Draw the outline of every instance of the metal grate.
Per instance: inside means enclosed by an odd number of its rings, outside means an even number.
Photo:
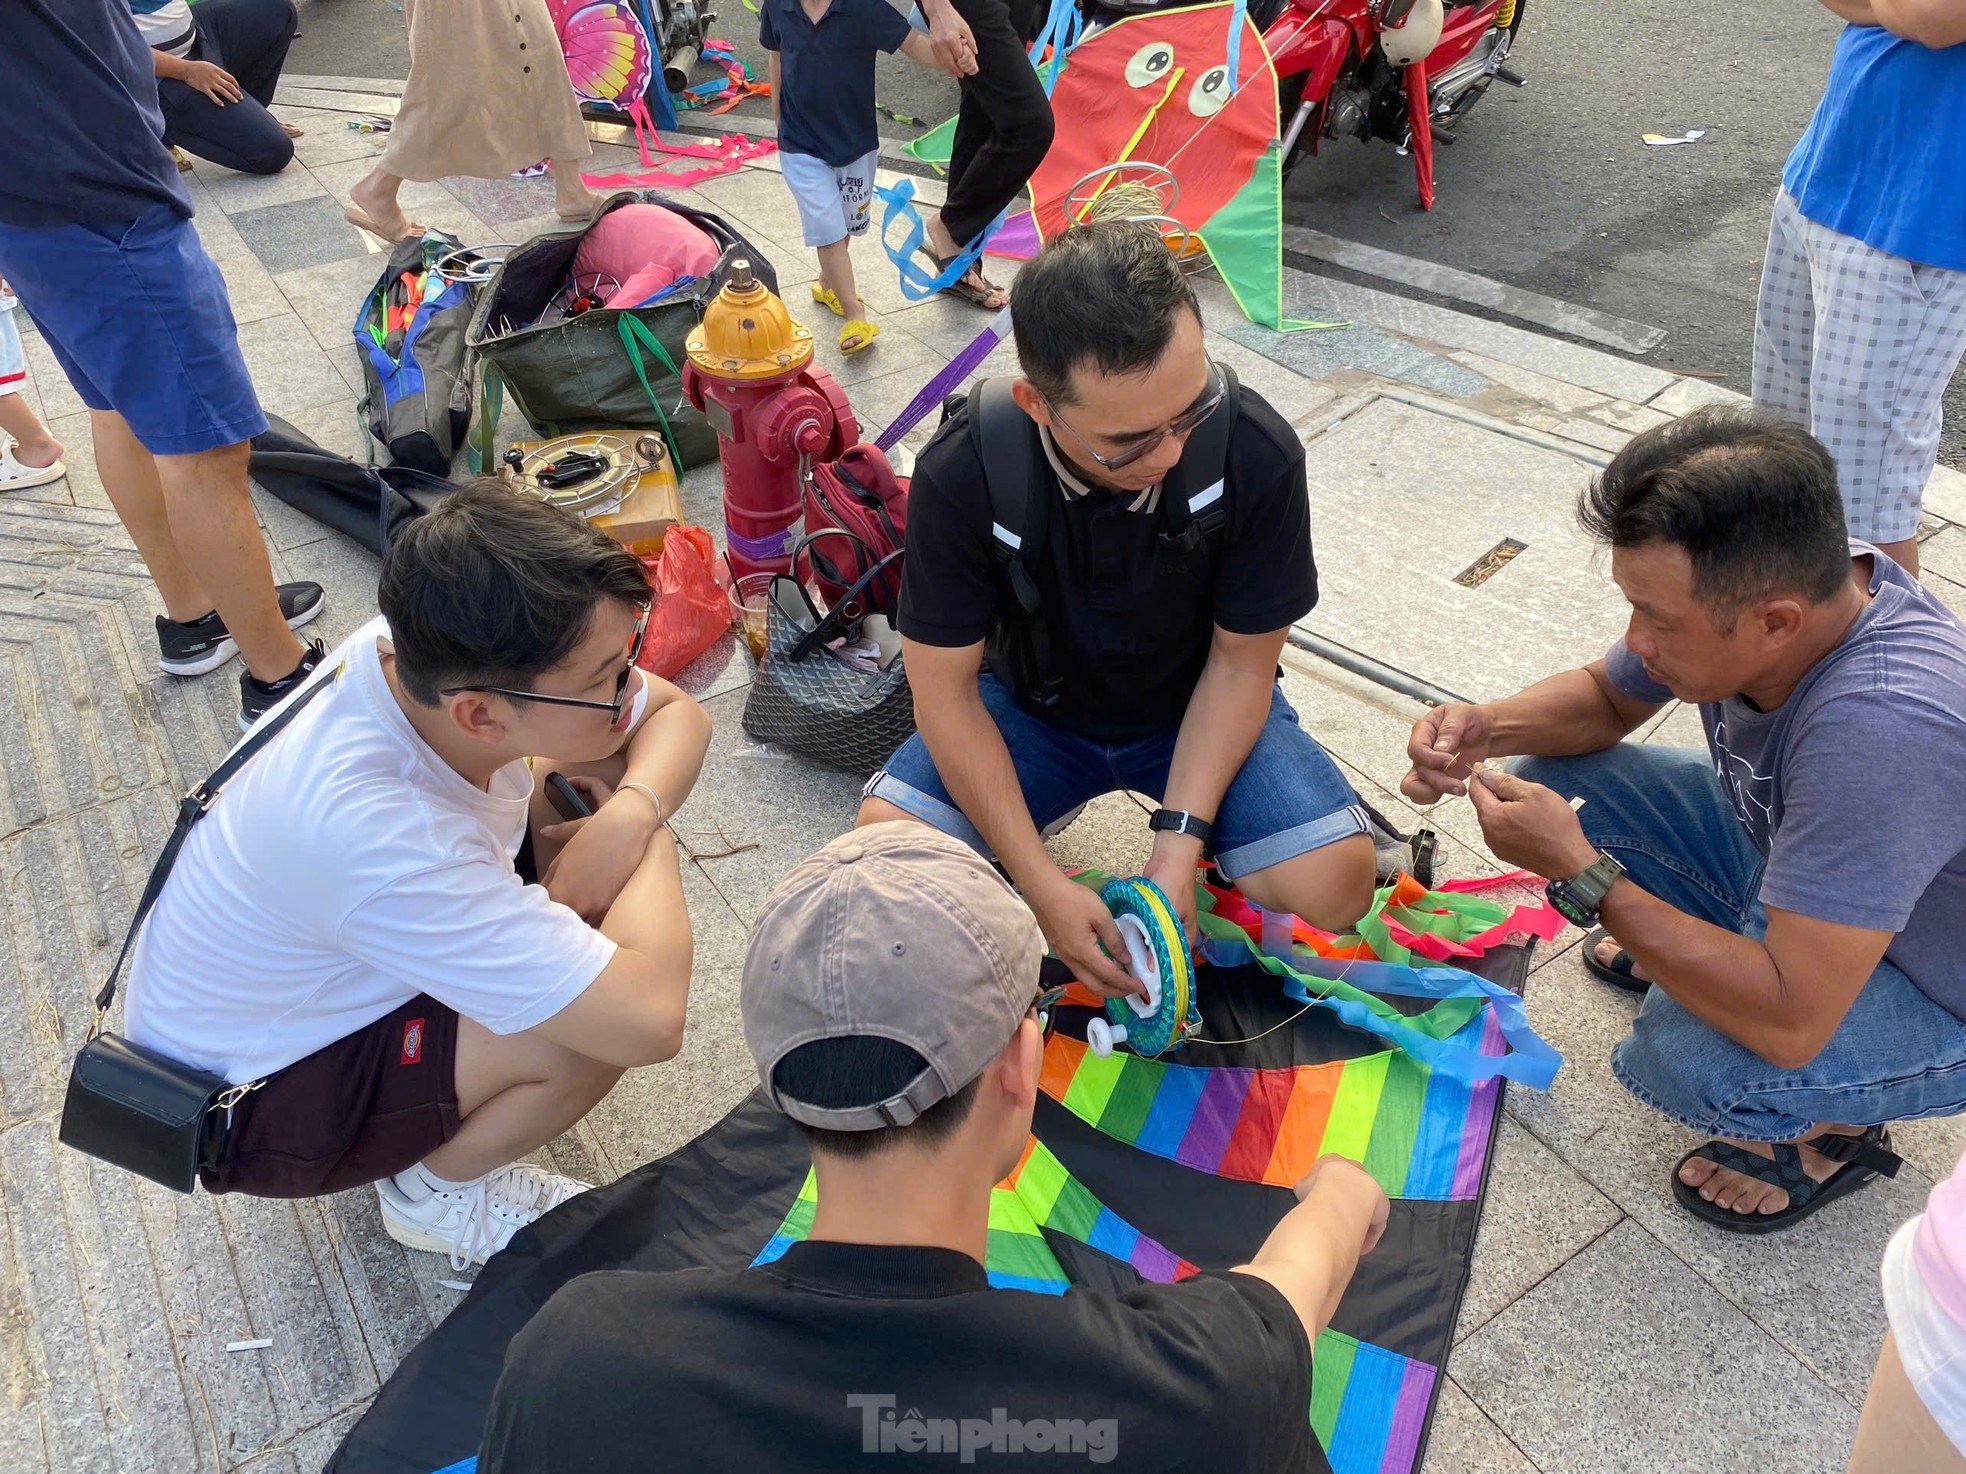
[[[1467,588],[1477,588],[1492,577],[1526,548],[1526,544],[1513,538],[1504,538],[1453,579],[1454,583]]]

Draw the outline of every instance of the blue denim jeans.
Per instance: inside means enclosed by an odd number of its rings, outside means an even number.
[[[1231,881],[1367,830],[1367,818],[1343,772],[1300,725],[1295,711],[1277,688],[1263,730],[1225,794],[1214,822],[1214,858]],[[979,692],[1011,755],[1026,805],[1036,826],[1043,831],[1091,799],[1116,791],[1138,791],[1158,798],[1164,794],[1178,732],[1176,728],[1128,743],[1109,745],[1059,730],[1023,708],[994,674],[982,674]],[[945,789],[920,734],[910,737],[864,790],[988,854],[988,846]]]
[[[1698,1020],[1657,987],[1651,988],[1628,1036],[1612,1050],[1612,1071],[1633,1095],[1667,1116],[1702,1133],[1765,1142],[1795,1139],[1823,1121],[1866,1124],[1966,1111],[1966,1024],[1918,989],[1895,965],[1880,961],[1826,1047],[1800,1070],[1781,1069]],[[1733,813],[1705,751],[1625,743],[1599,753],[1567,758],[1527,758],[1512,764],[1518,774],[1562,793],[1587,799],[1578,816],[1591,842],[1620,861],[1636,884],[1678,909],[1745,936],[1761,937],[1767,920],[1757,896],[1763,861]]]

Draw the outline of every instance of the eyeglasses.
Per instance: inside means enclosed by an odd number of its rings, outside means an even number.
[[[1100,453],[1066,420],[1056,406],[1046,401],[1054,422],[1066,429],[1087,455],[1108,472],[1117,471],[1136,462],[1152,452],[1170,437],[1187,437],[1220,406],[1226,396],[1228,384],[1211,358],[1208,362],[1211,383],[1199,401],[1160,431],[1130,445],[1124,450],[1110,456]]]
[[[641,613],[629,640],[625,664],[617,679],[613,701],[606,702],[535,692],[493,687],[458,686],[439,690],[441,696],[452,696],[464,691],[475,691],[533,703],[605,711],[617,719],[626,700],[630,683],[644,646],[653,606],[652,602],[641,605]]]

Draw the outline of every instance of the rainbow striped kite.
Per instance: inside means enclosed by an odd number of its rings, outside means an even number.
[[[1047,1230],[1096,1249],[1129,1266],[1145,1282],[1172,1283],[1198,1273],[1200,1268],[1140,1232],[1096,1200],[1047,1147],[1032,1138],[1018,1167],[992,1193],[984,1267],[994,1288],[1063,1295],[1072,1282],[1045,1240]],[[1313,1346],[1312,1398],[1307,1414],[1336,1474],[1405,1474],[1413,1466],[1437,1374],[1429,1365],[1326,1328]],[[816,1179],[809,1171],[790,1210],[753,1264],[771,1263],[809,1233],[817,1200]]]
[[[1397,1199],[1467,1200],[1477,1196],[1501,1083],[1494,1079],[1471,1086],[1430,1069],[1397,1049],[1329,1063],[1272,1068],[1216,1067],[1169,1063],[1120,1052],[1101,1058],[1078,1039],[1055,1033],[1047,1043],[1040,1088],[1079,1118],[1120,1141],[1202,1172],[1282,1187],[1295,1184],[1321,1154],[1336,1153],[1357,1160]],[[1491,1017],[1468,1028],[1493,1031]]]

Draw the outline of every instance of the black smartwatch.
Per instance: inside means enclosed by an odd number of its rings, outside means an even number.
[[[1206,845],[1211,844],[1213,835],[1212,824],[1186,811],[1178,811],[1161,808],[1154,811],[1150,817],[1149,828],[1155,832],[1171,832],[1196,838]]]
[[[1597,925],[1602,902],[1611,887],[1625,872],[1624,867],[1612,857],[1600,852],[1597,859],[1571,880],[1551,880],[1546,889],[1547,900],[1560,914],[1578,927],[1588,929]]]

